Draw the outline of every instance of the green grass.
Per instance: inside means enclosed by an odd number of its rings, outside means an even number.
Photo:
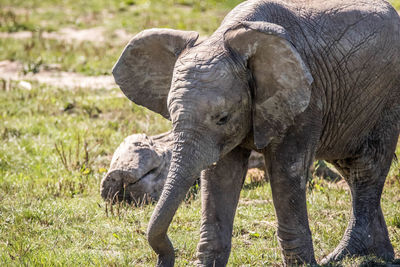
[[[104,204],[98,195],[99,182],[108,166],[112,152],[125,136],[133,133],[146,131],[153,134],[165,131],[171,127],[164,119],[132,104],[124,98],[121,98],[117,89],[92,91],[87,89],[63,90],[35,84],[30,92],[21,88],[15,82],[10,92],[0,91],[0,139],[0,265],[19,264],[81,264],[105,262],[110,261],[108,253],[114,255],[111,261],[118,262],[119,256],[128,257],[130,261],[139,257],[135,254],[121,252],[125,247],[131,251],[139,241],[132,238],[133,233],[139,233],[135,217],[144,212],[149,216],[151,208],[133,210],[127,207],[122,220],[111,216],[107,218],[105,213]]]
[[[110,29],[123,28],[133,33],[137,32],[145,28],[156,27],[167,27],[196,30],[203,34],[209,34],[218,26],[222,17],[242,0],[230,0],[226,1],[216,0],[167,0],[163,1],[155,0],[89,0],[85,1],[65,0],[2,0],[0,3],[0,31],[14,32],[24,30],[37,30],[54,31],[64,27],[69,27],[88,28],[96,26],[104,26]],[[400,0],[390,0],[390,2],[396,9],[400,9]]]
[[[400,0],[391,0],[389,1],[393,6],[393,7],[397,9],[398,10],[400,10]]]
[[[28,0],[24,1],[2,0],[0,4],[0,31],[6,32],[31,31],[33,35],[32,39],[16,40],[10,38],[0,39],[0,60],[8,59],[20,61],[26,66],[26,70],[31,71],[33,66],[43,66],[56,64],[60,65],[60,70],[77,72],[87,75],[111,74],[111,69],[115,60],[119,55],[124,45],[114,42],[114,30],[119,29],[124,29],[133,35],[143,29],[155,27],[165,27],[177,29],[198,31],[202,35],[210,35],[218,26],[225,15],[242,0],[221,1],[213,0],[204,1],[196,0],[174,0],[160,1],[130,0],[120,1],[94,0],[77,2],[72,0],[56,1],[50,0],[42,1]],[[72,44],[63,40],[49,40],[40,37],[43,31],[57,31],[64,27],[82,28],[83,29],[100,26],[105,28],[106,42],[86,42]],[[391,4],[400,9],[400,0],[392,0]]]
[[[1,139],[0,152],[0,265],[123,265],[148,266],[156,261],[156,257],[147,244],[145,236],[146,227],[154,205],[136,208],[126,205],[114,206],[112,210],[99,197],[99,183],[107,168],[113,151],[125,136],[136,132],[161,133],[171,126],[162,118],[132,104],[126,99],[120,97],[118,90],[61,89],[42,85],[34,84],[32,90],[28,91],[13,83],[10,91],[0,91],[0,135]],[[242,192],[241,201],[237,212],[233,234],[233,246],[229,264],[233,266],[242,265],[267,266],[281,264],[280,252],[276,237],[275,218],[269,183],[252,183],[248,179]],[[349,215],[350,199],[349,192],[332,183],[315,178],[314,189],[308,192],[308,203],[311,229],[313,234],[316,257],[320,259],[335,247],[345,229]],[[194,262],[197,242],[199,237],[200,202],[198,197],[182,205],[171,226],[169,232],[177,250],[177,266],[185,266]],[[383,206],[392,242],[399,258],[400,254],[400,225],[399,200],[400,180],[398,165],[394,165],[383,196]]]
[[[223,1],[211,0],[204,1],[200,0],[168,0],[164,1],[150,0],[126,0],[122,1],[116,0],[90,0],[86,1],[64,0],[47,0],[43,1],[31,0],[2,0],[0,3],[0,30],[5,31],[12,32],[24,30],[39,30],[54,31],[64,27],[71,26],[81,28],[88,28],[96,26],[104,26],[110,29],[123,28],[131,32],[137,32],[145,28],[156,27],[167,27],[197,30],[202,33],[209,33],[219,25],[221,17],[242,0],[236,0]]]
[[[37,72],[40,68],[44,68],[56,64],[61,71],[65,71],[78,72],[87,75],[96,75],[111,74],[111,68],[120,54],[123,47],[114,45],[108,41],[100,44],[92,42],[72,43],[58,40],[46,39],[41,38],[35,34],[31,39],[14,39],[10,38],[0,39],[0,60],[6,60],[19,61],[23,63],[25,72]]]
[[[147,244],[145,231],[154,206],[134,207],[124,204],[111,207],[102,201],[99,194],[100,181],[107,169],[113,152],[125,136],[145,131],[149,135],[165,132],[171,125],[159,116],[133,104],[122,96],[118,88],[93,90],[86,88],[64,89],[32,83],[32,90],[27,90],[13,82],[9,91],[0,90],[0,266],[66,265],[145,266],[154,265],[156,257]],[[58,40],[46,40],[40,37],[40,31],[55,31],[67,26],[86,28],[102,26],[110,33],[122,27],[132,33],[151,27],[166,27],[197,30],[203,35],[211,33],[218,25],[225,14],[240,1],[206,1],[184,0],[151,1],[113,0],[65,1],[0,0],[0,31],[34,31],[34,38],[25,40],[0,39],[0,60],[17,60],[23,62],[25,70],[33,72],[50,64],[58,64],[61,70],[78,72],[90,75],[108,74],[123,47],[113,42],[111,33],[104,43],[73,44]],[[230,266],[277,266],[281,264],[281,256],[276,236],[275,219],[269,183],[253,183],[248,178],[243,190],[235,221]],[[320,259],[334,249],[343,234],[350,212],[350,193],[336,184],[316,178],[313,182],[313,189],[307,192],[308,207],[316,257]],[[177,213],[168,232],[176,247],[177,266],[193,265],[200,226],[200,201],[198,196],[183,204]],[[382,204],[392,243],[400,259],[400,166],[394,162],[383,195]],[[365,264],[376,259],[362,258],[344,260],[344,266]],[[400,0],[391,3],[400,9]],[[400,144],[395,153],[400,156]]]
[[[204,35],[209,35],[217,28],[221,20],[229,10],[241,1],[237,0],[223,1],[198,1],[194,0],[164,1],[116,1],[96,0],[82,1],[78,4],[74,1],[12,1],[2,0],[0,4],[0,31],[10,32],[23,31],[32,31],[33,37],[29,39],[15,40],[10,38],[0,39],[0,60],[8,59],[23,62],[27,70],[32,70],[31,66],[43,66],[56,64],[60,65],[60,70],[78,72],[89,75],[111,74],[111,69],[115,60],[122,51],[124,44],[115,43],[114,30],[123,29],[133,34],[147,28],[158,27],[166,27],[187,30],[195,30]],[[105,34],[107,41],[103,42],[86,42],[72,44],[64,40],[49,40],[41,37],[42,31],[55,31],[65,27],[83,28],[100,27],[106,28]]]

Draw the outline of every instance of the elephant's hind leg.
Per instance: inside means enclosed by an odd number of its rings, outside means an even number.
[[[347,182],[350,188],[352,197],[352,206],[351,217],[348,226],[340,243],[333,252],[324,259],[322,263],[326,263],[340,260],[347,256],[360,255],[358,256],[373,254],[386,260],[391,260],[394,256],[394,251],[389,239],[388,232],[380,204],[381,196],[386,177],[391,164],[397,141],[399,132],[395,125],[381,123],[368,137],[361,149],[359,155],[355,157],[342,160],[331,161],[341,173]]]
[[[229,258],[234,217],[240,193],[246,173],[247,173],[248,159],[250,155],[250,151],[240,148],[236,148],[219,161],[216,165],[206,170],[202,173],[201,180],[202,216],[200,235],[200,241],[197,248],[198,266],[225,266]]]

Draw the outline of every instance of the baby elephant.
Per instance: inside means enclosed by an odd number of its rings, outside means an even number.
[[[148,226],[147,235],[150,245],[158,255],[158,266],[174,266],[174,249],[167,235],[167,230],[177,209],[201,171],[202,220],[197,254],[199,266],[225,266],[229,258],[234,217],[251,150],[257,150],[265,155],[277,220],[277,234],[285,264],[316,263],[306,207],[306,183],[310,167],[314,159],[324,159],[333,164],[343,175],[350,187],[352,196],[352,209],[350,221],[341,241],[334,251],[324,259],[323,263],[340,260],[346,256],[373,254],[388,260],[393,259],[394,254],[380,204],[382,190],[395,150],[400,128],[400,19],[395,9],[385,0],[334,0],[330,1],[312,0],[250,0],[242,3],[229,13],[215,32],[202,42],[197,42],[198,33],[166,29],[155,29],[143,31],[132,39],[113,68],[113,74],[117,84],[129,99],[172,120],[173,147],[167,179]]]
[[[136,134],[126,137],[114,153],[109,170],[101,182],[100,191],[101,195],[105,200],[118,201],[124,201],[136,204],[144,204],[158,200],[167,177],[173,148],[173,137],[172,132],[168,132],[155,136],[148,136],[144,134]],[[265,168],[263,155],[253,151],[249,161],[249,168],[258,168],[264,170]],[[338,175],[331,171],[330,178]],[[326,170],[320,170],[321,173]]]
[[[127,136],[114,153],[109,170],[101,182],[100,191],[102,197],[106,200],[132,202],[136,204],[143,204],[152,201],[158,200],[165,182],[167,176],[171,158],[173,137],[170,131],[159,135],[150,137],[144,134],[136,134]]]

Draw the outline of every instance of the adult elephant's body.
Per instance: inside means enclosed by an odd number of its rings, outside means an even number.
[[[320,130],[322,135],[317,134],[318,140],[317,158],[332,160],[352,156],[363,140],[359,137],[367,135],[378,120],[382,118],[382,111],[388,108],[388,101],[395,105],[399,100],[399,86],[395,82],[396,75],[393,67],[398,68],[399,62],[399,19],[394,10],[387,10],[387,6],[380,1],[359,1],[351,3],[347,1],[307,1],[308,5],[303,5],[304,1],[292,1],[292,4],[284,5],[278,1],[247,1],[238,7],[227,16],[217,32],[224,32],[238,21],[265,21],[282,26],[288,35],[290,40],[309,69],[314,81],[311,86],[312,94],[310,106],[314,108],[313,120],[321,119]]]
[[[353,201],[352,217],[342,241],[326,260],[338,260],[347,255],[375,254],[390,260],[394,255],[380,206],[380,196],[399,134],[400,98],[400,20],[395,10],[384,1],[289,1],[285,3],[274,1],[247,1],[235,8],[225,19],[218,30],[202,43],[195,43],[198,35],[193,32],[158,30],[145,31],[134,38],[126,48],[113,71],[116,81],[130,99],[172,119],[174,136],[174,149],[167,181],[148,228],[148,240],[159,256],[159,265],[173,265],[174,251],[166,233],[175,212],[198,172],[208,168],[202,175],[202,203],[203,209],[201,235],[198,251],[199,265],[226,265],[230,252],[232,225],[241,186],[245,173],[250,149],[257,149],[265,154],[278,222],[278,236],[283,252],[285,263],[315,262],[306,209],[305,188],[309,167],[315,157],[331,161],[341,172],[350,185]]]

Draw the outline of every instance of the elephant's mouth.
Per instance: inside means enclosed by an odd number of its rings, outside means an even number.
[[[149,171],[135,181],[130,183],[123,183],[123,190],[119,193],[119,197],[123,197],[123,201],[125,201],[131,204],[135,204],[137,206],[143,204],[147,204],[151,202],[154,202],[159,198],[155,199],[151,193],[153,181],[156,180],[160,173],[159,168],[154,168]]]
[[[156,173],[158,168],[153,168],[155,169],[152,169],[139,178],[132,182],[124,182],[123,185],[124,188],[130,186],[134,186],[144,180],[149,179],[150,175],[154,174],[155,173]]]
[[[114,204],[120,202],[125,202],[137,206],[150,203],[157,201],[159,196],[155,189],[159,186],[164,166],[158,166],[139,176],[135,171],[121,170],[110,172],[105,179],[109,182],[103,184],[102,195],[104,199],[109,201]]]

